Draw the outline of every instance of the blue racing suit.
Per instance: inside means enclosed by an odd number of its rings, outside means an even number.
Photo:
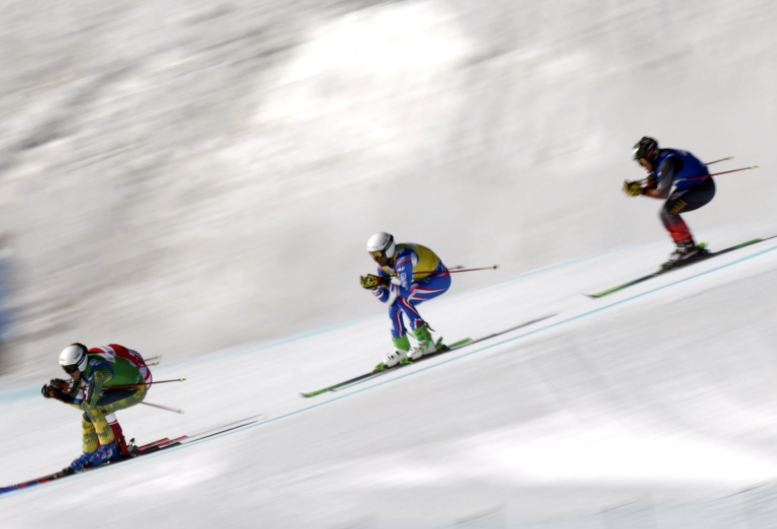
[[[707,204],[714,198],[716,189],[712,177],[693,180],[682,180],[709,175],[709,171],[706,165],[689,152],[675,149],[661,149],[656,161],[656,170],[652,173],[658,193],[657,199],[667,199],[660,213],[661,220],[675,242],[683,242],[693,240],[690,231],[684,220],[680,217],[680,213],[693,211]]]
[[[392,291],[397,294],[390,306],[389,315],[392,321],[392,337],[399,338],[407,333],[402,314],[407,318],[413,331],[425,323],[415,306],[440,295],[449,289],[451,282],[450,273],[437,255],[426,247],[411,243],[403,243],[397,245],[394,263],[378,269],[378,277],[391,277],[390,287],[382,286],[372,292],[384,304],[390,300]]]

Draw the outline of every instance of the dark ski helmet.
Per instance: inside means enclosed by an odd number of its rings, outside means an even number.
[[[633,158],[636,162],[641,159],[645,159],[652,163],[656,160],[659,150],[657,140],[649,137],[643,137],[640,141],[635,144],[632,150]]]

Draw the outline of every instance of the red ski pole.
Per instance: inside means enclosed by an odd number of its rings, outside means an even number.
[[[747,167],[733,170],[716,173],[694,177],[678,179],[675,181],[686,181],[697,180],[706,178],[714,176],[724,175],[725,174],[737,172],[754,169],[758,168],[758,166],[751,166]]]
[[[716,176],[748,170],[755,169],[759,166],[750,166],[748,167],[740,168],[738,169],[705,175],[696,176],[696,177],[683,178],[674,180],[676,182],[683,181],[687,181],[698,180]],[[639,182],[644,183],[648,182],[650,180],[647,178],[639,181]]]

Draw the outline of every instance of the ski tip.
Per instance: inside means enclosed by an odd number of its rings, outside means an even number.
[[[616,288],[601,292],[593,294],[584,294],[585,296],[590,298],[593,299],[599,299],[603,297],[616,292],[623,289],[625,287],[621,286]]]
[[[468,343],[472,341],[472,340],[473,339],[468,337],[453,343],[449,345],[444,345],[445,348],[449,350],[463,345]]]
[[[329,387],[330,388],[326,388],[319,390],[307,393],[305,393],[301,392],[300,395],[305,398],[309,398],[325,393],[325,392],[333,390],[333,388]]]

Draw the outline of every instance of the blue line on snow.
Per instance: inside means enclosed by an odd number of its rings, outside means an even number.
[[[138,461],[148,459],[193,445],[221,438],[253,428],[262,426],[309,411],[396,381],[401,380],[438,367],[523,338],[599,313],[606,310],[689,281],[735,265],[776,250],[777,245],[726,264],[635,295],[596,309],[561,320],[478,349],[396,377],[351,392],[325,401],[298,409],[261,422],[251,424],[176,447],[171,448],[161,452],[150,454],[141,458],[124,462],[122,467]],[[97,472],[105,471],[109,467],[95,469],[86,474],[79,474],[67,479],[72,480]],[[35,486],[28,488],[20,489],[13,494],[2,495],[0,499],[31,490],[37,490]],[[57,480],[50,485],[58,484]]]
[[[589,311],[525,332],[521,334],[439,362],[424,368],[417,369],[410,372],[321,402],[272,418],[202,440],[203,442],[235,433],[252,428],[261,426],[302,413],[387,384],[400,380],[479,353],[562,325],[599,313],[606,310],[680,284],[738,264],[775,250],[777,246],[775,246],[720,266],[641,293]],[[184,447],[182,446],[170,450],[175,450]],[[194,441],[190,444],[198,443]]]
[[[209,361],[223,357],[250,353],[322,334],[345,327],[351,326],[375,318],[382,318],[384,315],[376,315],[356,319],[326,327],[309,331],[292,336],[255,344],[245,345],[214,352],[198,358],[184,360],[166,365],[167,369],[174,367],[178,368],[190,364],[195,364]],[[461,295],[474,291],[487,288],[544,272],[568,266],[614,253],[624,251],[635,246],[633,245],[586,256],[522,273],[512,277],[456,294]],[[39,392],[38,388],[17,388],[19,389],[4,390],[0,391],[0,402],[36,397]]]
[[[561,320],[495,343],[434,364],[430,366],[418,369],[395,377],[313,405],[309,406],[257,423],[223,434],[228,435],[246,429],[260,426],[304,412],[373,389],[438,367],[501,345],[521,339],[601,312],[611,308],[680,284],[741,263],[772,251],[777,250],[777,245],[743,258],[653,289],[587,312]]]
[[[167,367],[198,363],[227,356],[249,353],[315,336],[345,327],[351,326],[375,318],[384,318],[382,314],[354,319],[349,321],[287,337],[256,344],[247,345],[208,354],[199,358],[178,362]],[[484,289],[548,271],[569,266],[615,253],[621,252],[634,247],[638,245],[630,245],[573,259],[526,272],[492,283],[454,294],[463,295],[476,290]],[[3,397],[0,393],[0,401]]]

